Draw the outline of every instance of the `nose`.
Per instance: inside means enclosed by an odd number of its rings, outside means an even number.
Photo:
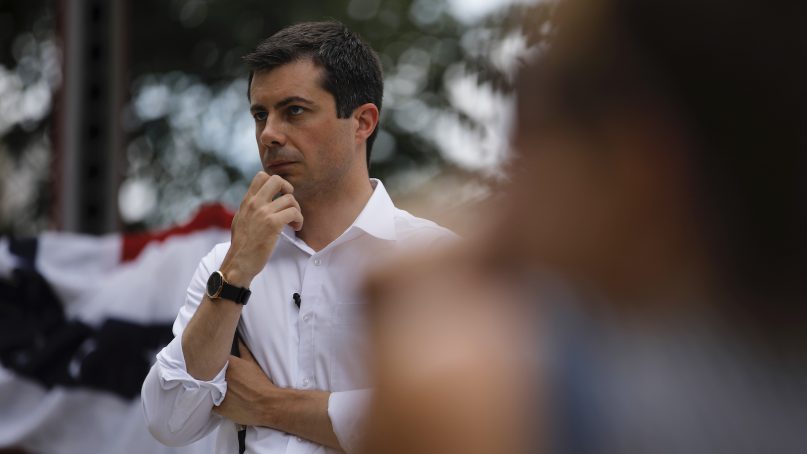
[[[286,146],[286,136],[284,132],[280,121],[271,117],[265,121],[264,126],[259,132],[259,142],[262,146],[270,148]]]

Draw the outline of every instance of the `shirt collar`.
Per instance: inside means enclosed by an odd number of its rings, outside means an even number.
[[[372,236],[380,239],[393,241],[397,238],[394,220],[396,209],[382,182],[371,177],[370,182],[373,189],[372,195],[358,216],[347,230],[334,243],[338,243],[355,236],[355,229],[359,229]],[[290,226],[285,225],[280,234],[293,243],[302,247],[305,243],[298,239],[295,232]],[[311,250],[305,245],[304,250]]]
[[[351,226],[358,228],[370,235],[380,239],[389,240],[396,240],[396,234],[395,223],[394,221],[396,209],[381,180],[371,178],[370,182],[374,189],[370,198],[365,206]]]

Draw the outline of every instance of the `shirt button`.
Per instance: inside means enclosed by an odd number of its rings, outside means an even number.
[[[309,379],[308,378],[304,378],[302,382],[303,386],[304,387],[308,387],[309,383]]]
[[[313,260],[313,264],[316,266],[320,266],[321,264],[321,260],[318,258],[316,258]]]
[[[303,320],[307,322],[308,321],[310,320],[312,316],[311,313],[308,313],[303,316]]]

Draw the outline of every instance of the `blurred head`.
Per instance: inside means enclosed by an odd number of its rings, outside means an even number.
[[[348,118],[356,108],[367,103],[372,103],[380,110],[382,105],[383,87],[383,79],[380,64],[374,51],[354,33],[342,24],[337,22],[309,22],[293,25],[281,30],[264,41],[251,53],[245,56],[244,60],[250,70],[249,81],[250,89],[256,72],[268,72],[292,62],[308,59],[322,69],[320,84],[322,88],[334,97],[338,118]],[[377,129],[366,140],[366,160],[369,167],[372,146],[377,134]]]
[[[782,3],[686,0],[589,0],[561,2],[550,50],[521,75],[517,90],[519,107],[516,146],[520,152],[512,221],[521,255],[607,291],[661,285],[664,278],[704,277],[742,303],[734,309],[754,317],[791,321],[804,310],[788,303],[804,297],[807,215],[804,186],[807,155],[807,65],[800,64],[807,58],[807,6],[801,2]]]

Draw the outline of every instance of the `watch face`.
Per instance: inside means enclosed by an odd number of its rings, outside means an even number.
[[[223,280],[222,276],[220,272],[216,271],[210,275],[207,284],[207,293],[210,298],[217,298],[222,288]]]

